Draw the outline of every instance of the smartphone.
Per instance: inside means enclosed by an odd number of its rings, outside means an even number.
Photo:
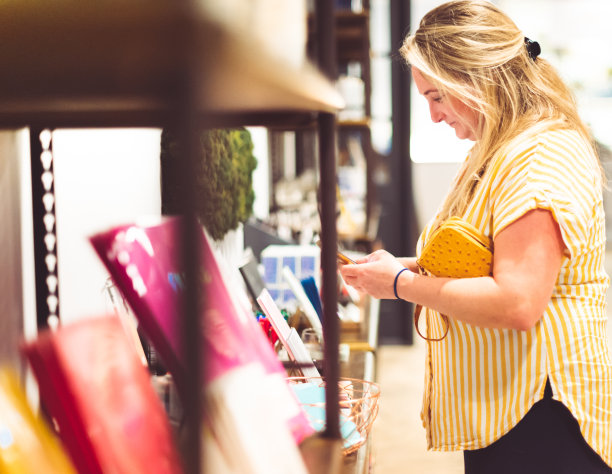
[[[337,258],[339,263],[342,264],[356,264],[356,262],[352,259],[341,252],[337,250]],[[317,239],[317,245],[321,248],[322,246],[321,241]]]
[[[341,252],[337,250],[337,254],[338,262],[344,264],[356,264],[356,262],[352,259]]]

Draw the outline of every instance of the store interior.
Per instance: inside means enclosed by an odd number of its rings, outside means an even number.
[[[1,375],[2,390],[19,398],[20,410],[37,415],[31,425],[43,430],[31,460],[17,449],[14,461],[0,455],[0,465],[52,465],[60,472],[106,472],[103,459],[119,459],[117,466],[160,459],[175,466],[166,472],[255,472],[336,473],[463,472],[462,453],[428,452],[420,418],[425,343],[413,334],[411,303],[365,297],[346,285],[337,274],[336,247],[353,259],[383,247],[396,255],[412,255],[421,228],[433,216],[469,146],[430,122],[426,104],[417,94],[397,51],[403,37],[438,0],[201,0],[152,7],[142,0],[127,6],[113,0],[110,8],[63,0],[55,10],[41,2],[11,1],[0,6],[0,24],[11,26],[0,32],[0,59],[14,74],[0,79],[0,213],[2,220],[2,303],[0,363],[19,380],[17,387]],[[607,0],[497,0],[498,4],[543,45],[543,53],[570,83],[598,143],[603,167],[610,168],[612,141],[607,118],[612,110],[612,52],[600,46],[612,42],[606,19],[611,12]],[[111,358],[117,365],[124,350],[139,360],[152,390],[131,382],[128,370],[98,369],[113,381],[139,392],[143,404],[159,404],[157,415],[136,420],[143,410],[134,410],[134,423],[154,423],[149,439],[167,447],[134,453],[95,439],[86,446],[75,440],[98,420],[102,430],[113,430],[102,410],[90,409],[86,398],[107,397],[99,404],[117,410],[108,382],[77,376],[100,361],[92,354],[113,328],[71,336],[64,328],[93,326],[109,315],[122,321],[122,335]],[[158,300],[148,311],[138,305],[145,294],[117,248],[150,239],[151,269],[162,259],[153,237],[171,232],[176,269],[172,299],[177,333],[169,338]],[[301,432],[272,408],[296,408],[292,386],[289,401],[269,397],[260,374],[249,372],[231,357],[240,351],[264,358],[275,355],[266,375],[317,379],[323,374],[336,384],[315,403],[317,420]],[[200,337],[200,309],[220,294],[238,320],[253,317],[245,326],[265,329],[254,338],[269,345],[218,351],[245,371],[220,377],[203,362],[212,352],[210,340]],[[76,413],[51,393],[65,390],[56,381],[73,378],[66,397],[84,411]],[[199,278],[203,267],[219,274],[219,288],[211,292]],[[168,228],[178,214],[196,218],[200,225]],[[344,433],[347,424],[328,413],[350,409],[348,420],[357,437]],[[60,338],[40,338],[45,334],[66,334],[64,347]],[[0,396],[3,411],[16,401]],[[0,449],[7,437],[0,418]],[[149,288],[154,270],[141,274]],[[233,445],[242,447],[240,456],[226,452]],[[264,288],[273,302],[258,301]],[[575,21],[578,11],[585,19],[585,29]],[[608,210],[612,192],[606,190],[604,202]],[[96,382],[110,390],[95,393]],[[296,352],[307,348],[305,363]],[[254,399],[265,409],[251,410]]]

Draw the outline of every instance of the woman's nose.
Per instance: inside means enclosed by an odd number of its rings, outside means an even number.
[[[443,112],[440,109],[438,104],[434,102],[432,102],[429,107],[430,109],[430,113],[431,119],[434,123],[438,123],[442,121],[444,116]]]

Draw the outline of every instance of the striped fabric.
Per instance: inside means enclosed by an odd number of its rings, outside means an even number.
[[[427,351],[422,419],[427,432],[428,448],[435,450],[477,449],[488,446],[511,429],[543,395],[548,376],[556,399],[564,403],[578,420],[583,435],[590,445],[612,467],[612,365],[607,341],[605,295],[610,280],[604,270],[605,230],[602,196],[596,160],[577,133],[565,130],[542,133],[492,164],[477,188],[472,203],[463,217],[493,238],[503,229],[530,210],[540,208],[550,210],[558,223],[567,249],[551,300],[541,320],[529,331],[484,329],[450,319],[450,331],[442,342],[427,342]],[[446,329],[439,313],[427,309],[424,315],[430,337],[440,337]],[[430,223],[425,229],[417,246],[417,255],[433,230]]]

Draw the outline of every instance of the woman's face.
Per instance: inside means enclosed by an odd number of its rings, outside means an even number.
[[[445,122],[453,128],[458,138],[476,141],[478,137],[478,127],[480,116],[479,112],[468,106],[459,100],[452,96],[443,94],[430,82],[425,78],[421,71],[412,66],[412,76],[415,83],[420,94],[425,97],[429,105],[431,118],[434,123]]]

